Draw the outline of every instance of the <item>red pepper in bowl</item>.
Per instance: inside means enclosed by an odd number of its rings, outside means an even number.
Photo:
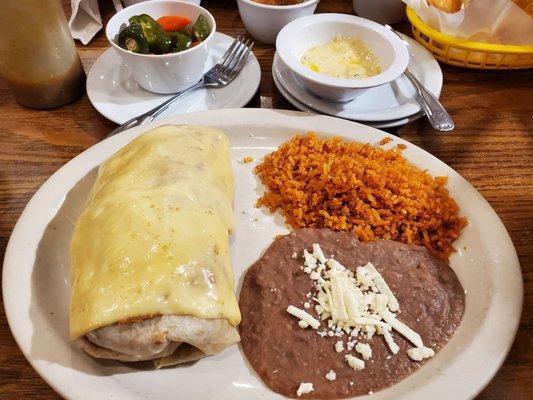
[[[160,16],[157,20],[162,29],[168,32],[176,32],[188,25],[192,22],[189,18],[182,16],[174,15],[176,16]]]

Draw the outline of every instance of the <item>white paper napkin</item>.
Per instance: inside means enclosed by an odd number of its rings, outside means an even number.
[[[71,0],[72,15],[69,21],[69,28],[74,39],[78,39],[85,45],[90,41],[103,26],[99,8],[97,0]]]

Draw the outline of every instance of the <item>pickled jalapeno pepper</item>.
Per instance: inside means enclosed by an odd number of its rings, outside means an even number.
[[[117,41],[120,47],[133,52],[143,54],[163,54],[183,51],[193,47],[204,40],[210,35],[211,31],[207,18],[203,15],[199,16],[193,24],[189,18],[182,16],[167,16],[159,17],[157,21],[149,15],[145,14],[131,16],[128,20],[130,25],[122,29],[119,34]]]
[[[200,42],[204,40],[209,36],[210,32],[210,28],[207,19],[204,15],[199,15],[199,16],[193,27],[193,33],[196,39]]]
[[[146,38],[143,33],[142,26],[138,24],[134,24],[127,27],[120,31],[118,38],[118,42],[119,46],[134,53],[145,54],[149,53],[149,44]]]
[[[174,52],[177,52],[186,50],[192,47],[192,41],[190,37],[186,35],[182,34],[178,32],[171,32],[170,35],[172,39],[172,48]]]

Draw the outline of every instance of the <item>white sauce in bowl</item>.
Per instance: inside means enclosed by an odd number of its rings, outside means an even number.
[[[379,61],[372,50],[355,37],[336,35],[331,41],[325,44],[312,47],[305,52],[301,58],[300,63],[308,68],[312,71],[333,77],[345,79],[359,79],[374,76],[381,72],[381,67]]]

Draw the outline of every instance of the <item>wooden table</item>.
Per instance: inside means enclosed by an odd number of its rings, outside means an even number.
[[[500,371],[478,398],[483,399],[533,399],[533,355],[532,336],[533,314],[533,187],[533,122],[533,74],[529,71],[495,72],[461,69],[442,65],[444,80],[441,100],[456,122],[456,130],[450,134],[438,134],[422,119],[401,128],[395,134],[430,152],[461,174],[487,199],[503,221],[513,240],[522,266],[525,288],[524,310],[521,323],[514,346]],[[14,100],[8,89],[6,81],[0,78],[0,255],[2,259],[12,229],[27,202],[43,182],[61,166],[84,150],[102,139],[115,125],[98,114],[85,96],[72,104],[56,110],[38,112],[22,108]],[[4,310],[0,306],[0,399],[32,398],[54,399],[59,397],[37,374],[25,359],[15,342],[7,325]],[[273,84],[270,70],[275,47],[257,44],[254,50],[261,64],[262,76],[260,91],[248,106],[255,107],[294,109],[282,97]],[[220,31],[233,36],[245,32],[234,1],[211,0],[202,2],[216,17]],[[78,49],[86,71],[108,46],[104,35],[101,31],[88,46],[79,45]],[[353,13],[350,0],[322,0],[317,12],[332,12]],[[103,18],[106,22],[112,14],[109,1],[101,2]],[[407,33],[409,29],[408,23],[402,23],[397,28]],[[63,0],[68,15],[70,1]]]

